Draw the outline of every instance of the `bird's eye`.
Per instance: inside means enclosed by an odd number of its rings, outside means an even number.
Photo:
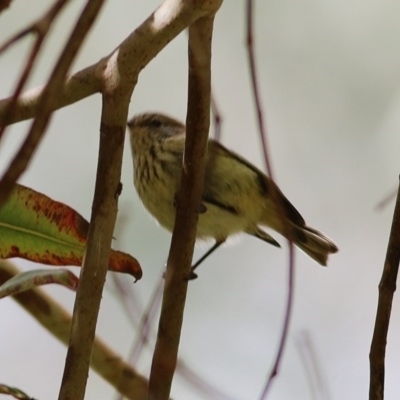
[[[151,119],[149,125],[152,127],[157,128],[161,127],[162,123],[159,119],[155,118],[153,119]]]

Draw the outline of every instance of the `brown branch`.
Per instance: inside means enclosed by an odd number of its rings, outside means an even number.
[[[400,259],[400,186],[399,186],[392,224],[388,246],[382,276],[379,285],[379,296],[375,324],[369,357],[370,361],[370,377],[369,400],[382,400],[384,396],[385,355],[386,347],[392,304],[395,291]]]
[[[203,190],[204,173],[206,149],[210,118],[211,43],[214,15],[222,2],[216,0],[209,11],[209,15],[200,19],[189,27],[189,71],[188,104],[186,124],[186,140],[182,172],[181,189],[177,197],[177,207],[175,223],[165,277],[165,285],[156,346],[154,352],[149,383],[149,394],[148,399],[155,400],[168,399],[170,392],[173,376],[175,371],[188,283],[186,279],[189,274],[192,260],[201,195]]]
[[[64,105],[69,104],[95,92],[99,89],[104,92],[112,92],[117,84],[121,89],[122,85],[117,83],[122,75],[124,79],[124,83],[130,91],[135,84],[139,73],[157,53],[184,29],[194,21],[207,13],[216,0],[210,0],[206,2],[197,2],[193,0],[183,0],[179,2],[167,0],[109,56],[83,71],[80,77],[75,76],[64,85],[65,76],[75,50],[71,37],[62,54],[47,85],[43,88],[36,89],[23,96],[17,103],[14,117],[7,122],[15,122],[24,118],[32,117],[35,113],[39,113],[31,128],[27,138],[0,182],[0,203],[5,200],[14,183],[26,168],[31,157],[36,147],[43,136],[43,132],[50,118],[51,112]],[[0,102],[0,125],[4,124],[6,116],[4,111],[12,100],[11,97]],[[79,94],[74,93],[73,88],[80,85],[80,78],[84,79],[85,90],[79,90]],[[85,34],[77,35],[76,27],[73,34],[76,44],[82,40]],[[101,88],[95,78],[100,79]]]
[[[112,56],[118,57],[118,65],[112,63],[113,67],[120,67],[124,69],[123,75],[136,77],[139,72],[173,39],[194,21],[207,13],[213,4],[223,0],[209,0],[201,2],[197,0],[183,0],[179,1],[165,0],[154,13],[118,47],[108,56],[99,62],[76,73],[65,81],[63,86],[59,89],[58,96],[53,99],[52,106],[53,111],[76,102],[91,95],[102,91],[101,84],[104,80],[106,71],[104,71]],[[9,124],[32,118],[38,113],[40,101],[47,86],[43,86],[29,90],[20,96],[15,108],[14,115],[8,120]],[[0,126],[5,125],[6,115],[5,111],[12,99],[12,97],[0,100]],[[111,68],[108,73],[112,76],[115,71]]]
[[[127,358],[130,365],[136,365],[144,346],[153,348],[154,337],[152,330],[154,323],[154,318],[161,301],[163,285],[163,280],[161,280],[154,289],[153,293],[144,311],[140,313],[132,308],[139,305],[132,305],[132,299],[134,298],[132,285],[125,287],[119,275],[113,272],[112,277],[117,290],[114,293],[121,306],[126,312],[128,318],[137,329],[138,333],[135,343],[132,347]],[[183,360],[178,358],[176,368],[176,373],[182,377],[185,381],[206,398],[217,400],[232,400],[234,399],[220,390],[220,389],[203,378],[192,368],[187,365]],[[123,400],[123,394],[116,395],[116,400]],[[138,313],[142,315],[140,323],[137,320]]]
[[[83,399],[91,350],[91,341],[93,340],[102,290],[107,270],[110,248],[117,210],[117,192],[120,180],[124,135],[129,102],[140,71],[174,37],[188,25],[205,14],[204,2],[185,1],[181,3],[170,0],[165,2],[109,56],[99,62],[95,72],[102,82],[103,102],[98,170],[87,247],[75,304],[71,335],[62,385],[59,399]]]
[[[45,38],[57,16],[69,0],[60,0],[53,4],[50,8],[39,20],[17,34],[0,47],[0,54],[13,44],[28,34],[32,32],[36,33],[37,37],[34,46],[33,46],[16,88],[4,112],[5,118],[3,122],[3,126],[0,127],[0,141],[7,126],[12,118],[18,98],[21,93],[32,70],[32,69]]]
[[[60,90],[57,97],[53,99],[52,107],[52,111],[67,106],[92,95],[100,92],[100,82],[95,74],[97,63],[82,70],[67,78]],[[8,117],[6,112],[13,97],[0,100],[0,126],[6,125],[6,119],[8,124],[14,123],[32,118],[38,113],[40,100],[46,87],[42,86],[31,89],[22,94],[17,100],[12,116]]]
[[[11,162],[9,167],[0,181],[0,204],[5,201],[11,190],[15,182],[26,169],[31,158],[42,138],[50,120],[53,107],[53,101],[58,95],[64,83],[65,77],[83,41],[87,34],[104,2],[104,0],[98,0],[94,1],[88,1],[87,5],[78,20],[55,66],[38,104],[38,113],[23,144]]]
[[[97,336],[94,340],[91,361],[91,368],[126,397],[133,400],[145,400],[148,388],[148,383],[146,379],[140,375],[117,354],[113,351],[100,339]],[[67,311],[41,289],[36,288],[12,297],[46,329],[59,340],[66,345],[68,345],[72,317],[68,311]],[[5,261],[0,261],[0,285],[13,277],[21,273],[12,263]]]
[[[110,247],[116,212],[116,196],[119,179],[125,126],[129,101],[139,73],[155,55],[185,28],[195,21],[219,7],[221,0],[198,1],[190,0],[167,0],[110,55],[86,70],[90,81],[86,88],[86,93],[90,94],[94,92],[89,84],[93,84],[103,92],[103,110],[102,114],[100,156],[97,181],[88,241],[84,265],[81,272],[81,279],[77,294],[69,348],[60,396],[63,399],[82,399],[85,390],[88,364],[104,279],[108,262]],[[25,107],[25,118],[28,113],[41,112],[44,104],[46,111],[54,109],[67,102],[63,98],[49,105],[48,97],[49,86],[28,94],[29,103],[24,95],[21,104]],[[70,87],[64,86],[64,91],[59,84],[58,98],[68,93],[73,98]],[[188,170],[190,174],[193,168],[190,163]],[[90,1],[88,5],[96,5],[95,1]],[[6,105],[7,101],[2,103],[0,108]],[[36,118],[43,123],[44,119]],[[196,114],[192,111],[190,115]]]
[[[117,194],[121,170],[124,135],[124,126],[109,126],[101,124],[99,157],[95,191],[88,237],[88,241],[74,308],[70,339],[59,399],[74,399],[79,400],[84,398],[91,354],[103,286],[105,281],[110,253],[110,249],[117,211]]]
[[[4,11],[7,7],[8,8],[11,3],[12,0],[0,0],[0,13]]]

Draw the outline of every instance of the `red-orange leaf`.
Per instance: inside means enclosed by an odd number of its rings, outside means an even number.
[[[49,265],[75,265],[80,266],[82,262],[89,224],[80,214],[65,204],[55,201],[44,195],[21,185],[16,185],[11,195],[0,209],[0,259],[18,257]],[[112,250],[109,265],[109,270],[128,273],[137,279],[141,278],[142,272],[138,261],[128,254]]]

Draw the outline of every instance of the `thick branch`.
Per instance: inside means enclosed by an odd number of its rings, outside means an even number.
[[[96,337],[93,344],[93,349],[91,361],[91,367],[117,390],[129,399],[141,400],[146,398],[148,384],[146,379],[140,375],[117,354],[113,351],[102,341]],[[65,345],[68,345],[72,317],[64,308],[49,296],[41,289],[33,289],[12,297],[45,328]],[[0,261],[0,285],[21,272],[12,264],[6,261]]]
[[[190,270],[196,234],[198,215],[203,187],[206,149],[210,115],[211,44],[213,21],[214,16],[201,18],[189,27],[189,72],[188,105],[186,125],[186,141],[182,172],[181,190],[178,194],[175,224],[168,261],[165,279],[165,286],[156,346],[153,358],[149,386],[149,399],[154,400],[168,399],[176,365],[187,289],[187,280]]]
[[[66,79],[57,97],[53,99],[52,106],[53,111],[74,103],[82,99],[90,96],[96,93],[100,92],[100,82],[94,73],[97,66],[97,63],[78,72]],[[18,98],[11,117],[7,119],[7,123],[11,124],[32,118],[38,113],[39,106],[39,102],[44,92],[46,85],[28,90]],[[12,100],[12,98],[0,99],[0,126],[4,125],[6,118],[6,114],[7,108]]]
[[[45,104],[46,119],[42,119],[40,125],[45,126],[49,117],[48,112],[100,90],[103,94],[100,153],[95,193],[86,253],[75,303],[70,342],[60,395],[61,399],[81,400],[84,395],[93,338],[110,251],[110,247],[117,209],[117,197],[120,175],[124,134],[129,101],[139,73],[155,55],[185,28],[200,18],[217,11],[222,0],[167,0],[109,56],[81,73],[85,80],[85,91],[77,94],[71,89],[74,84],[80,86],[76,75],[64,84],[64,91],[58,86],[57,101],[49,105],[44,94],[49,90],[48,86],[41,90],[23,96],[18,102],[17,115],[27,118],[42,110],[41,105]],[[180,251],[181,238],[186,237],[184,225],[188,222],[192,230],[184,265],[189,267],[193,250],[196,222],[201,188],[200,184],[204,161],[204,151],[209,119],[209,83],[204,85],[204,77],[209,81],[209,65],[204,69],[203,55],[195,62],[192,54],[191,59],[192,64],[188,118],[188,142],[184,181],[195,182],[194,190],[184,189],[178,202],[182,220],[178,224],[180,233],[175,240],[175,257]],[[190,34],[193,41],[195,31],[203,32],[208,46],[211,36],[212,19],[206,19]],[[0,103],[0,125],[2,111],[10,100]],[[199,137],[193,139],[194,129],[199,130]],[[207,64],[209,61],[209,50],[206,50]],[[179,256],[173,264],[179,264]],[[88,5],[97,3],[89,0]],[[186,198],[189,206],[186,212]],[[185,219],[185,215],[190,215],[189,220]],[[167,273],[167,283],[171,280]],[[35,136],[36,143],[40,140]]]
[[[370,379],[369,400],[382,400],[384,396],[385,355],[386,347],[392,304],[395,291],[400,259],[400,188],[399,186],[397,197],[389,240],[383,272],[379,286],[379,297],[375,324],[369,357],[370,359]]]
[[[71,335],[60,396],[63,400],[67,399],[82,400],[84,395],[91,350],[104,281],[107,270],[112,237],[117,211],[117,195],[120,179],[125,128],[129,102],[140,71],[163,47],[185,27],[204,14],[204,4],[188,1],[179,2],[171,0],[165,2],[109,56],[99,62],[95,72],[102,82],[103,103],[98,170],[87,247],[75,304]]]
[[[120,178],[124,137],[124,126],[106,126],[101,124],[99,157],[96,184],[86,251],[79,284],[75,302],[70,340],[59,399],[71,399],[78,400],[84,398],[91,354],[103,286],[107,270],[110,253],[110,248],[117,212],[118,185],[120,184]]]
[[[114,68],[118,66],[121,70],[116,69],[107,71],[113,71],[114,76],[113,83],[117,75],[116,71],[124,76],[133,76],[134,81],[138,73],[142,69],[174,38],[194,21],[207,14],[212,10],[217,10],[222,0],[208,0],[204,1],[194,0],[165,0],[155,12],[139,27],[108,56],[96,63],[74,74],[65,81],[63,87],[59,89],[58,95],[52,102],[52,111],[74,103],[93,94],[101,92],[105,70],[111,57],[117,56],[119,65],[113,64]],[[34,117],[38,111],[38,104],[45,90],[45,86],[32,89],[19,96],[12,118],[7,119],[7,123],[14,123]],[[0,99],[0,126],[4,125],[6,118],[5,112],[12,98]]]

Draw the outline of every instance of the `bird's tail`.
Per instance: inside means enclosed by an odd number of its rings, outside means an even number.
[[[293,225],[292,236],[290,239],[294,241],[292,242],[318,263],[323,266],[327,266],[327,261],[329,254],[336,253],[338,249],[334,242],[319,231],[306,225],[300,226]]]
[[[334,242],[319,231],[308,226],[303,218],[297,210],[275,185],[273,195],[266,197],[264,213],[259,224],[272,228],[284,236],[291,241],[319,264],[326,266],[329,254],[336,253],[338,249]],[[275,205],[279,202],[279,208]]]

